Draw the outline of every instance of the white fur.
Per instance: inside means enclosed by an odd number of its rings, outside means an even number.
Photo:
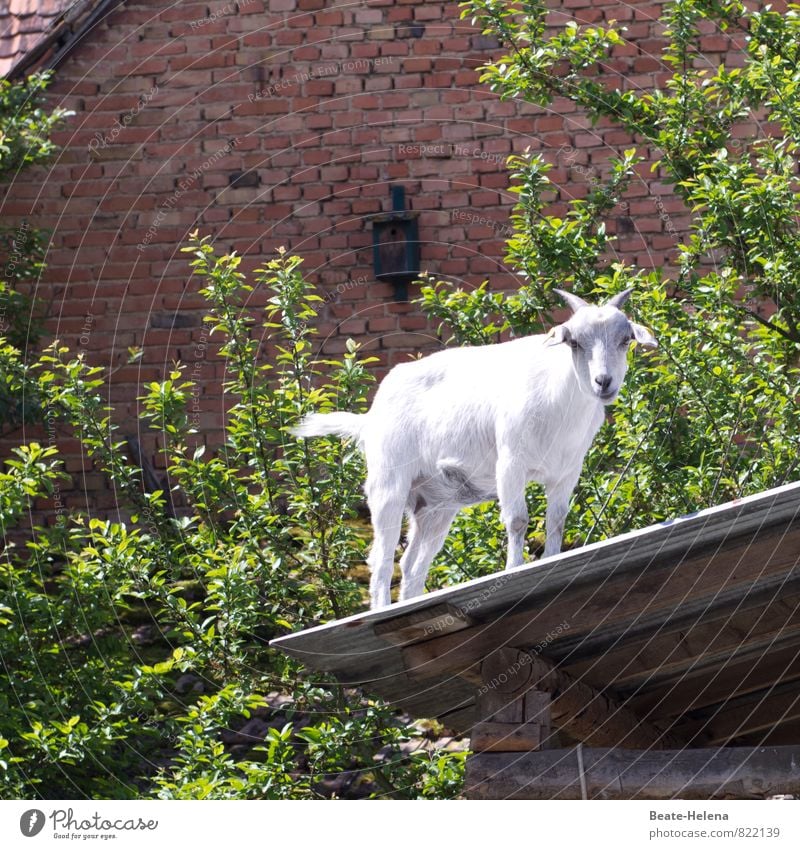
[[[372,609],[388,605],[395,553],[404,513],[408,516],[408,543],[400,563],[402,572],[401,600],[422,594],[431,561],[440,549],[456,513],[466,505],[498,498],[508,536],[507,569],[521,565],[528,519],[524,488],[530,480],[543,484],[547,497],[545,558],[559,552],[570,497],[579,477],[585,455],[604,418],[604,406],[616,399],[627,369],[627,352],[632,340],[653,348],[657,343],[648,330],[629,321],[619,309],[630,294],[628,289],[603,306],[590,306],[570,293],[560,293],[575,311],[570,320],[547,333],[490,346],[449,349],[393,368],[381,384],[368,414],[311,414],[293,431],[297,436],[337,435],[355,438],[365,453],[368,475],[365,486],[374,528],[374,541],[368,560],[372,572],[370,590]]]

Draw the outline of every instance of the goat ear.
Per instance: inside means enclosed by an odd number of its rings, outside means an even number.
[[[632,330],[632,339],[640,345],[646,348],[657,348],[658,344],[657,340],[649,330],[643,326],[633,322],[630,322]]]
[[[610,299],[608,300],[606,305],[622,309],[633,291],[633,287],[631,287],[615,295]]]
[[[552,290],[559,295],[571,309],[573,313],[577,312],[581,308],[589,306],[582,298],[572,293],[557,289]]]
[[[559,325],[554,327],[546,334],[545,341],[545,345],[549,346],[563,343],[569,341],[570,336],[569,331],[564,325]]]

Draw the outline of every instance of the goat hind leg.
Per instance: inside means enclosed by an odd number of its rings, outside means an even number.
[[[425,583],[431,562],[442,547],[454,518],[459,509],[447,506],[427,507],[414,514],[410,522],[409,546],[401,564],[403,574],[400,595],[402,601],[421,595],[424,591]]]
[[[374,535],[373,543],[367,561],[371,571],[370,590],[371,610],[387,606],[391,603],[390,592],[395,553],[400,537],[406,497],[406,493],[394,487],[388,488],[371,486],[369,490],[368,498]]]

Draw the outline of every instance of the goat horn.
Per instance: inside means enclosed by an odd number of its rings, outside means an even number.
[[[607,305],[621,309],[627,301],[633,291],[633,287],[630,287],[615,295],[607,302]]]
[[[589,306],[582,298],[569,292],[558,289],[554,289],[552,290],[561,297],[575,314],[581,308]]]

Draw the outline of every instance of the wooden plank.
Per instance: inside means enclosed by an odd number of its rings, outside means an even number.
[[[800,645],[800,595],[785,599],[776,599],[760,608],[731,613],[719,618],[704,617],[677,630],[667,629],[636,641],[622,636],[617,647],[607,650],[601,656],[568,663],[570,674],[611,685],[618,691],[622,688],[632,689],[645,680],[650,685],[682,676],[689,667],[703,660],[717,666],[736,654],[772,645],[778,638],[786,644]]]
[[[457,632],[475,624],[475,620],[457,607],[444,603],[428,608],[416,610],[376,623],[374,627],[375,635],[394,645],[402,646],[434,637]]]
[[[386,703],[415,717],[432,718],[469,707],[474,707],[476,687],[456,678],[436,682],[436,686],[431,686],[429,681],[423,685],[418,682],[397,675],[388,682],[382,682],[380,688],[371,687],[369,692],[378,691]]]
[[[473,727],[470,738],[470,749],[474,752],[528,752],[539,748],[542,741],[541,728],[537,723],[524,723],[517,725],[504,722],[481,722]]]
[[[700,658],[677,679],[652,687],[650,680],[643,682],[638,689],[623,693],[626,697],[626,702],[637,714],[646,717],[652,714],[662,717],[678,716],[700,708],[719,703],[726,698],[732,698],[766,688],[772,685],[796,681],[800,676],[800,648],[794,645],[783,647],[773,645],[763,651],[742,653],[738,652],[723,662],[705,662],[705,658]]]
[[[459,675],[498,647],[506,645],[523,646],[541,642],[543,634],[552,633],[566,622],[568,633],[589,633],[595,628],[613,623],[623,634],[627,623],[634,622],[643,615],[669,616],[689,599],[710,598],[722,590],[745,592],[765,574],[790,572],[800,556],[800,526],[783,535],[768,535],[754,543],[750,539],[731,550],[723,550],[703,558],[657,565],[636,575],[609,578],[599,590],[596,586],[578,587],[562,599],[556,599],[533,614],[529,611],[512,614],[445,636],[407,647],[403,651],[404,664],[411,677],[430,678],[440,675]]]
[[[794,681],[758,691],[694,712],[671,726],[674,733],[691,741],[702,734],[707,744],[720,744],[754,732],[768,732],[784,723],[800,718],[800,682]]]
[[[474,699],[478,664],[491,650],[504,645],[541,646],[558,657],[562,643],[567,654],[576,644],[595,652],[603,639],[609,647],[644,628],[659,630],[659,623],[672,623],[688,610],[699,611],[703,604],[712,606],[722,598],[735,608],[737,597],[752,605],[754,589],[797,576],[799,483],[571,552],[509,572],[498,573],[378,611],[372,611],[275,640],[272,644],[302,660],[310,667],[334,673],[344,682],[361,686],[419,716],[452,716],[464,723],[475,717]],[[422,643],[431,668],[409,667],[410,656],[389,642],[391,629],[378,635],[381,623],[419,611],[421,621],[431,622],[431,611],[440,604],[485,622]]]
[[[557,732],[553,732],[552,715],[552,696],[548,693],[535,689],[527,691],[524,697],[523,719],[529,723],[536,723],[540,730],[540,748],[554,748],[557,744]]]
[[[617,748],[607,749],[582,748],[582,761],[588,799],[682,799],[765,798],[771,795],[800,793],[800,745],[778,747],[692,749],[644,751]],[[582,799],[577,753],[575,749],[549,749],[520,754],[484,753],[475,754],[468,760],[465,795],[469,799]]]
[[[485,663],[484,686],[479,692],[479,700],[484,691],[505,687],[509,701],[526,687],[533,687],[550,695],[552,700],[550,710],[552,725],[558,729],[564,729],[573,737],[589,745],[624,745],[643,748],[679,745],[683,742],[679,737],[665,733],[646,722],[607,694],[601,692],[555,667],[543,657],[515,650],[502,649],[492,653]]]
[[[470,702],[460,708],[449,711],[438,716],[439,720],[445,728],[459,734],[468,734],[477,722],[477,712],[474,702]]]
[[[762,576],[743,592],[739,587],[721,590],[711,595],[687,600],[665,617],[660,611],[653,615],[641,615],[626,625],[624,631],[612,623],[608,625],[595,627],[589,634],[568,629],[547,647],[547,654],[554,659],[577,663],[585,657],[592,657],[612,651],[621,646],[680,631],[692,630],[701,622],[730,618],[753,608],[760,610],[780,599],[786,599],[800,594],[800,570],[792,569],[787,572]]]
[[[774,728],[743,735],[736,738],[736,746],[771,746],[796,745],[800,737],[800,718],[785,722]]]
[[[550,716],[551,699],[549,694],[532,688],[534,675],[530,655],[509,648],[500,648],[481,663],[482,685],[477,693],[477,714],[480,721],[471,729],[470,748],[475,752],[489,751],[502,752],[524,752],[539,748],[545,736],[549,738],[551,725]]]
[[[557,555],[544,561],[477,579],[378,611],[370,611],[272,640],[270,644],[320,669],[331,670],[331,653],[338,667],[343,657],[351,656],[355,665],[358,656],[368,655],[382,644],[372,634],[374,624],[400,614],[446,602],[482,620],[492,619],[512,609],[518,612],[523,604],[528,610],[541,610],[544,602],[592,585],[597,589],[613,576],[636,575],[665,560],[677,563],[691,551],[693,559],[702,559],[702,551],[725,550],[757,535],[777,533],[797,520],[800,503],[800,483],[795,483],[617,537]]]
[[[482,661],[480,669],[482,685],[480,692],[487,695],[496,694],[504,696],[511,696],[521,694],[534,685],[537,668],[533,662],[534,658],[531,654],[509,647],[501,647],[492,652]]]

